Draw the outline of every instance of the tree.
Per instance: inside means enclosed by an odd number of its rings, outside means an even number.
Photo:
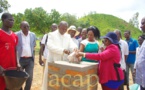
[[[18,14],[12,14],[14,18],[15,23],[12,30],[15,31],[21,30],[20,29],[20,23],[25,20],[25,18],[24,14],[20,13],[16,13]]]
[[[42,34],[47,33],[49,32],[50,24],[49,18],[47,12],[41,7],[37,7],[39,8],[31,9],[26,9],[24,13],[25,17],[26,17],[26,21],[28,21],[31,27],[30,27],[32,31],[39,33],[44,33]]]
[[[8,10],[8,9],[10,6],[7,0],[0,0],[0,13],[2,13],[4,11]]]
[[[61,17],[61,20],[67,21],[69,25],[75,25],[76,27],[77,23],[77,19],[75,15],[72,15],[68,13],[64,13]]]
[[[49,19],[48,19],[50,22],[50,24],[55,23],[59,23],[60,22],[60,18],[61,14],[57,11],[54,9],[53,8],[49,14],[48,13]]]
[[[139,23],[138,19],[139,13],[137,11],[129,21],[130,24],[137,28],[139,27]]]

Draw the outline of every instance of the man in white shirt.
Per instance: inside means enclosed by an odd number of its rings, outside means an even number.
[[[47,45],[48,37],[48,33],[44,35],[41,41],[41,45],[39,53],[39,64],[43,66],[43,64],[44,66],[48,55],[48,50]],[[57,27],[58,27],[56,23],[53,23],[51,26],[51,32],[55,31],[56,29],[57,31]],[[43,61],[42,58],[42,54],[43,56]]]
[[[29,23],[26,21],[22,21],[20,25],[21,30],[16,33],[16,34],[18,37],[17,53],[20,64],[22,68],[23,69],[29,74],[29,78],[27,80],[25,85],[24,90],[31,90],[31,88],[33,76],[34,60],[35,49],[36,43],[36,35],[32,32],[30,32],[29,27]]]
[[[118,38],[121,49],[121,54],[122,56],[120,62],[122,70],[123,68],[124,74],[126,70],[126,63],[125,62],[129,53],[129,50],[127,42],[121,39],[122,38],[121,33],[121,32],[122,31],[118,30],[113,31],[115,32]],[[119,90],[124,90],[124,88],[122,84],[121,87],[120,86]],[[127,90],[129,90],[129,85],[127,85]],[[125,74],[124,75],[125,77]],[[125,82],[125,81],[124,80],[124,82]],[[126,84],[125,83],[125,85],[126,85]]]

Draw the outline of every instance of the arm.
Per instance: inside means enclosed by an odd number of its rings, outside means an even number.
[[[42,57],[45,45],[43,44],[41,44],[39,52],[39,64],[42,65],[45,63],[42,61]]]
[[[20,62],[19,64],[19,59],[17,53],[17,48],[18,40],[18,36],[16,34],[16,40],[15,51],[15,55],[16,59],[17,67],[21,67]]]
[[[36,46],[36,42],[37,38],[35,33],[31,32],[34,39],[33,44],[34,42],[34,48]]]
[[[15,51],[16,55],[15,53],[16,59],[17,67],[21,67],[21,66],[19,62],[18,56],[17,55],[17,51],[15,47]]]
[[[114,56],[114,52],[113,54],[111,50],[105,50],[105,51],[98,53],[86,53],[86,54],[82,52],[80,52],[76,53],[76,55],[77,57],[82,56],[86,57],[87,59],[96,60],[107,60],[113,57]],[[110,49],[111,49],[111,48],[110,47]],[[114,48],[113,47],[113,49],[114,49]]]
[[[34,58],[35,60],[35,53],[36,41],[37,39],[35,33],[34,34],[35,39],[34,42],[34,48],[33,52]]]
[[[84,46],[81,42],[79,50],[80,52],[84,52],[85,44]],[[79,57],[80,62],[82,59],[82,57]]]
[[[124,55],[125,59],[126,62],[128,55]]]
[[[16,53],[18,53],[17,50],[18,38],[16,35],[16,41],[15,50],[15,54],[17,66],[17,70],[22,70],[21,66],[19,62],[18,54]]]
[[[4,69],[0,64],[0,76],[2,76]]]
[[[64,50],[64,48],[58,47],[56,46],[54,42],[58,42],[53,40],[55,39],[54,38],[57,36],[52,34],[54,32],[50,33],[49,32],[48,39],[47,46],[49,50],[50,51],[57,54],[62,55]]]
[[[42,59],[42,56],[45,48],[46,38],[47,34],[45,34],[42,39],[41,41],[39,53],[39,64],[41,65],[45,64],[44,63]]]
[[[129,53],[134,54],[136,54],[136,49],[139,45],[137,41],[138,40],[134,40],[134,42],[133,42],[135,50],[133,51],[129,51]]]
[[[134,69],[136,69],[136,65],[139,55],[138,57],[139,53],[139,48],[140,47],[136,48],[136,57],[134,65]]]
[[[81,42],[80,46],[79,50],[81,51],[79,52],[84,52],[85,44],[84,46]]]

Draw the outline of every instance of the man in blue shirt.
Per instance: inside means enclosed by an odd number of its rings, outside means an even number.
[[[132,38],[131,39],[131,34],[129,30],[127,30],[124,32],[124,36],[126,39],[127,44],[128,42],[129,50],[129,54],[126,61],[126,70],[127,82],[129,85],[129,69],[131,69],[132,76],[133,76],[134,62],[135,64],[136,52],[136,48],[139,46],[137,40],[136,40]],[[133,82],[135,82],[135,78],[133,77]]]

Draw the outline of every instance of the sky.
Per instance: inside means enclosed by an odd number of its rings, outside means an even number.
[[[139,24],[141,20],[145,15],[145,0],[7,0],[11,7],[8,9],[10,13],[14,13],[16,14],[20,12],[20,13],[24,13],[25,9],[29,9],[31,8],[33,9],[37,7],[41,7],[46,11],[49,13],[51,12],[51,9],[55,9],[60,13],[62,14],[67,12],[68,13],[75,15],[78,17],[80,17],[86,14],[87,14],[92,11],[92,12],[95,11],[97,13],[112,14],[110,15],[116,16],[123,19],[128,22],[133,16],[136,12],[139,12]]]

